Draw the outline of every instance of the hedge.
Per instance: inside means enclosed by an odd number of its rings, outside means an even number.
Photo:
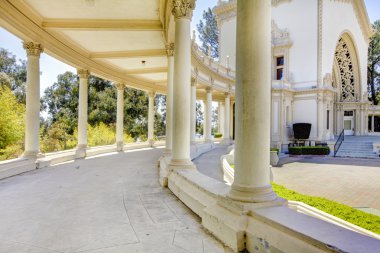
[[[276,151],[277,153],[278,155],[279,153],[279,149],[277,148],[271,148],[270,151]]]
[[[289,147],[289,154],[292,155],[328,155],[330,154],[330,150],[329,147],[323,146],[302,146],[300,147]]]
[[[223,136],[222,133],[214,133],[214,138],[221,138]]]

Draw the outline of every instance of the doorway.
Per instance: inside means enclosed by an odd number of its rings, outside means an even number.
[[[347,135],[354,135],[354,111],[344,111],[344,134]]]

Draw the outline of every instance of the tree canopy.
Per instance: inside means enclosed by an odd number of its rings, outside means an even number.
[[[380,88],[380,20],[376,20],[372,26],[373,30],[373,35],[369,44],[368,55],[368,83],[369,99],[376,105],[378,104],[380,97],[379,98]]]
[[[210,45],[211,48],[211,57],[214,58],[218,58],[219,56],[218,52],[219,50],[219,30],[217,25],[217,21],[215,16],[210,7],[208,10],[203,12],[203,20],[200,20],[196,27],[197,27],[198,32],[199,34],[199,38],[202,44],[200,48],[205,54],[208,54],[208,49]]]

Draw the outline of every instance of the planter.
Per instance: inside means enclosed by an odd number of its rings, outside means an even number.
[[[270,165],[274,166],[278,166],[277,165],[279,161],[278,152],[276,151],[270,151]]]

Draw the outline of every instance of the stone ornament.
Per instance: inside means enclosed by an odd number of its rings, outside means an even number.
[[[172,3],[172,14],[173,14],[175,18],[179,19],[180,18],[184,18],[191,19],[192,17],[192,11],[195,7],[195,0],[173,0]]]
[[[341,102],[353,102],[357,101],[355,85],[354,79],[353,66],[352,58],[347,45],[345,41],[341,38],[338,43],[336,50],[335,57],[338,64],[338,69],[341,79]]]
[[[167,45],[166,43],[166,47],[167,55],[170,56],[174,56],[174,50],[175,48],[174,43],[168,43]]]
[[[124,90],[125,88],[125,84],[121,83],[118,83],[115,85],[118,90]]]
[[[289,2],[291,2],[291,0],[271,0],[271,3],[273,7],[275,7],[282,3]]]
[[[77,73],[80,78],[88,79],[89,75],[90,74],[88,70],[84,69],[79,69],[78,68]]]
[[[40,55],[43,51],[41,44],[30,42],[23,42],[23,47],[26,51],[27,52],[27,56],[40,56]]]

